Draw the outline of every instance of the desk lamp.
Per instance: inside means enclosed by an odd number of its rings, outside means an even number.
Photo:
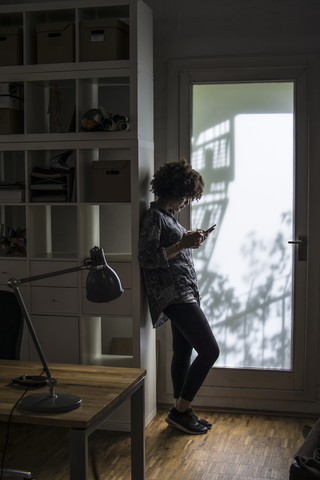
[[[86,282],[87,300],[100,303],[112,301],[120,296],[123,292],[122,286],[119,278],[114,270],[110,268],[106,261],[103,249],[95,247],[90,250],[90,258],[85,259],[82,265],[72,268],[43,274],[21,279],[10,279],[8,284],[14,291],[26,322],[33,341],[47,377],[46,383],[49,385],[49,393],[37,393],[24,397],[21,402],[22,407],[29,411],[54,413],[70,411],[80,406],[82,401],[81,397],[77,395],[66,393],[55,393],[55,386],[58,382],[52,376],[25,304],[19,287],[21,284],[51,277],[84,270],[89,270]]]

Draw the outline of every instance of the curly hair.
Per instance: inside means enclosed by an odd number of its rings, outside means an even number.
[[[182,158],[181,160],[174,162],[164,164],[156,171],[150,184],[151,186],[151,190],[158,198],[174,200],[179,200],[185,198],[192,200],[198,200],[201,198],[204,188],[204,182],[202,177],[198,172],[193,169],[186,159]]]

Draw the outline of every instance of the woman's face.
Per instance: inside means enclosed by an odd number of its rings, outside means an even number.
[[[184,198],[181,200],[182,199],[177,200],[173,200],[169,203],[171,203],[171,208],[176,212],[177,212],[181,211],[184,207],[188,205],[189,201],[189,199],[188,198]]]

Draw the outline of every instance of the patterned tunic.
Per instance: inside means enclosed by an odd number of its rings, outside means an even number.
[[[159,326],[168,320],[163,311],[169,304],[178,303],[190,303],[199,301],[199,290],[192,256],[191,249],[185,249],[169,260],[164,249],[181,240],[186,229],[176,221],[173,214],[161,208],[153,201],[143,219],[140,233],[139,250],[139,261],[143,272],[152,322],[155,328]]]

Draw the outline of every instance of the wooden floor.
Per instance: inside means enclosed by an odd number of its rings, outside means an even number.
[[[262,480],[266,479],[289,480],[289,468],[295,452],[303,442],[302,429],[307,424],[312,425],[316,419],[240,414],[212,413],[196,411],[213,423],[213,427],[206,435],[190,436],[169,427],[165,422],[166,410],[160,410],[157,416],[146,429],[146,480]],[[12,424],[5,465],[30,470],[37,480],[68,480],[68,432],[61,429],[44,427],[22,426]],[[130,480],[130,435],[122,432],[112,432],[99,430],[89,437],[90,468],[90,480]],[[6,425],[0,423],[1,454],[2,454]]]

